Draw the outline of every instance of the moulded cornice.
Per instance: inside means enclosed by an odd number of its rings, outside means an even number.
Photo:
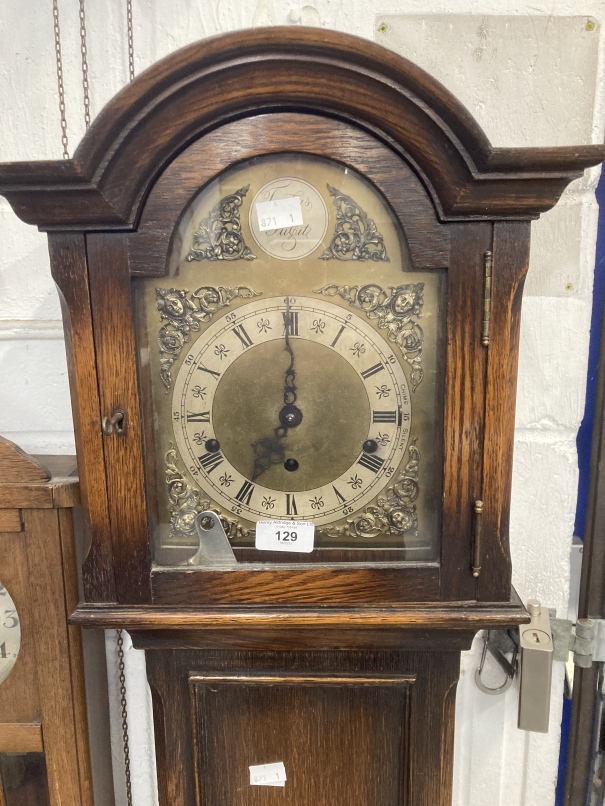
[[[150,67],[113,98],[94,121],[71,160],[0,164],[0,190],[20,218],[45,230],[134,229],[146,197],[156,177],[179,152],[205,132],[231,120],[255,114],[284,110],[322,114],[347,120],[369,130],[391,145],[414,166],[428,189],[440,217],[445,220],[534,218],[554,205],[568,183],[605,158],[605,145],[543,148],[493,148],[477,122],[445,87],[411,62],[371,42],[345,34],[313,28],[278,27],[237,32],[202,41],[183,48]]]

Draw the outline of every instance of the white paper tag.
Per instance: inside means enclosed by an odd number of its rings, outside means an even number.
[[[303,224],[303,219],[300,200],[299,196],[295,196],[282,199],[276,199],[266,202],[258,202],[256,205],[256,211],[258,216],[259,228],[262,231],[284,228]]]
[[[255,542],[255,548],[264,551],[274,551],[308,553],[312,552],[314,547],[314,526],[312,522],[282,520],[272,520],[270,521],[258,521],[256,525]]]
[[[250,766],[250,785],[263,786],[279,786],[284,787],[287,779],[286,774],[285,767],[283,762],[277,762],[269,764]]]

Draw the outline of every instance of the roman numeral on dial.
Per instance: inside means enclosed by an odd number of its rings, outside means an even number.
[[[381,458],[375,455],[371,455],[363,453],[357,463],[377,474],[380,469],[384,463],[384,459]]]
[[[249,506],[255,487],[249,480],[245,480],[242,486],[236,496],[236,500]]]
[[[384,370],[384,364],[378,363],[367,369],[361,372],[361,376],[366,380],[372,376]]]
[[[372,419],[373,423],[397,423],[397,411],[380,411],[374,410],[372,413]]]
[[[223,457],[220,451],[218,452],[209,452],[197,458],[198,459],[203,469],[209,474],[223,462]]]
[[[331,347],[334,347],[338,341],[343,332],[345,328],[345,325],[342,325],[336,336],[331,344]]]
[[[291,312],[284,312],[282,313],[284,324],[284,332],[291,336],[299,336],[299,326],[298,322],[299,316],[298,312]]]
[[[240,341],[244,349],[251,347],[253,343],[245,329],[243,325],[239,325],[231,329]]]
[[[205,372],[211,375],[217,380],[220,376],[220,372],[215,371],[207,368],[200,365],[198,365],[197,369]]]
[[[196,413],[188,411],[186,416],[187,422],[196,423],[210,423],[210,411]]]
[[[298,514],[295,500],[295,496],[292,494],[286,494],[286,515],[296,515]]]
[[[334,485],[332,485],[333,489],[334,492],[339,502],[342,504],[346,503],[346,499],[345,498],[338,490]]]

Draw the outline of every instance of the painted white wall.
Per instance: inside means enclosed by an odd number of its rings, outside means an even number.
[[[308,24],[346,31],[384,44],[411,58],[443,82],[468,106],[495,145],[538,146],[602,142],[604,121],[603,0],[232,0],[134,0],[136,72],[184,44],[224,31],[259,25]],[[577,482],[575,438],[583,410],[597,215],[594,191],[599,172],[594,169],[567,191],[561,204],[533,227],[532,257],[523,310],[511,535],[515,584],[524,599],[536,596],[562,613],[567,609],[569,562]],[[45,237],[17,220],[6,202],[0,199],[0,432],[32,452],[73,452],[74,447],[59,304],[50,276]],[[477,648],[464,655],[458,697],[454,803],[458,806],[547,806],[554,801],[563,672],[555,669],[551,729],[545,737],[516,731],[516,692],[491,698],[476,690],[472,678],[479,658]],[[51,6],[49,0],[2,0],[0,7],[0,160],[61,158],[61,148]],[[92,116],[128,81],[124,0],[86,1]],[[141,653],[126,649],[135,806],[154,804],[151,716]],[[80,64],[78,0],[59,0],[70,151],[84,133]],[[113,635],[107,636],[119,806],[125,803],[120,764],[120,725]]]

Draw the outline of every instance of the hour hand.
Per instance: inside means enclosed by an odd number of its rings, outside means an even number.
[[[283,464],[285,460],[285,447],[283,440],[287,435],[289,429],[298,426],[303,418],[301,410],[291,403],[286,403],[282,408],[279,414],[280,426],[274,429],[273,436],[265,436],[251,444],[254,452],[254,467],[252,480],[256,479],[273,465]]]
[[[273,436],[265,436],[253,443],[252,446],[254,453],[254,468],[252,476],[253,482],[273,465],[282,464],[285,460],[285,447],[282,441],[287,432],[286,428],[281,426],[275,429]]]

